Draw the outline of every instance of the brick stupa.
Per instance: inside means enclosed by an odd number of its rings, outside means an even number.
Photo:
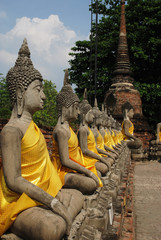
[[[121,122],[123,121],[122,114],[122,106],[125,102],[129,102],[133,106],[134,110],[134,117],[133,121],[135,128],[135,133],[136,137],[138,137],[143,141],[144,147],[148,147],[149,143],[153,136],[151,130],[147,121],[142,112],[142,103],[141,99],[140,94],[134,87],[133,82],[134,80],[132,71],[130,69],[130,63],[128,51],[127,37],[126,32],[125,9],[125,2],[126,1],[122,0],[121,5],[121,20],[120,25],[119,42],[118,46],[116,64],[115,69],[113,73],[113,77],[111,80],[111,85],[109,89],[105,95],[105,99],[104,102],[107,109],[112,114],[114,118]]]

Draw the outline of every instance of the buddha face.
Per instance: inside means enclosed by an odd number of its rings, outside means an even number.
[[[85,116],[85,118],[86,122],[90,124],[91,123],[93,123],[94,117],[93,111],[91,110],[89,110]]]
[[[106,120],[106,125],[107,127],[111,127],[111,122],[109,118]]]
[[[103,118],[102,120],[102,124],[105,128],[106,124],[106,118]]]
[[[115,129],[116,127],[116,121],[114,119],[112,123],[112,128]]]
[[[132,109],[129,110],[131,111],[127,111],[127,115],[129,118],[133,118],[134,114],[134,110]]]
[[[70,107],[66,109],[66,113],[65,116],[66,114],[65,118],[68,120],[74,120],[78,119],[78,115],[80,114],[79,106],[79,102],[74,102]]]
[[[101,116],[102,115],[98,116],[95,118],[95,122],[96,126],[102,125],[103,120]]]
[[[36,80],[29,84],[29,85],[27,89],[24,94],[24,109],[32,114],[39,110],[43,109],[44,104],[44,100],[46,99],[45,95],[43,91],[43,86],[41,81],[40,80]]]

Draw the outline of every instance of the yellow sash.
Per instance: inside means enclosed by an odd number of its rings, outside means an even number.
[[[94,135],[90,128],[88,126],[89,134],[87,138],[87,141],[88,149],[93,152],[99,155],[98,151],[97,151],[95,139]]]
[[[113,150],[113,146],[115,146],[115,144],[110,131],[109,130],[109,129],[106,130],[108,135],[108,140],[109,144]]]
[[[113,131],[115,136],[114,137],[114,141],[116,145],[121,143],[120,140],[119,132],[115,130]]]
[[[121,143],[124,139],[123,140],[123,135],[121,131],[119,133],[119,140]]]
[[[123,120],[122,126],[122,130],[123,138],[125,141],[129,139],[125,134],[124,127],[124,122]],[[130,124],[131,122],[131,127],[129,127],[129,133],[132,134],[133,134],[134,130],[134,126],[132,122],[129,120]]]
[[[71,127],[70,130],[71,135],[68,141],[69,157],[72,161],[76,162],[81,165],[93,172],[98,178],[96,167],[95,169],[95,160],[91,162],[90,162],[88,157],[84,157],[82,152],[81,149],[78,144],[78,140],[77,136],[72,129]],[[61,164],[61,163],[58,151],[58,145],[54,138],[53,141],[53,150],[52,159],[54,166],[57,166],[57,170],[63,185],[64,185],[64,179],[65,175],[69,172],[77,172],[73,170],[65,167]]]
[[[102,150],[106,151],[104,147],[104,140],[102,136],[99,131],[100,130],[96,130],[98,131],[97,143],[97,147]]]
[[[106,130],[105,129],[104,143],[106,146],[112,149],[113,149],[110,139],[110,135],[108,134]]]
[[[21,171],[22,177],[39,187],[54,197],[57,195],[58,191],[62,188],[62,184],[59,177],[50,160],[45,140],[43,135],[40,130],[32,120],[21,142]],[[14,192],[7,188],[4,177],[2,167],[0,173],[0,236],[8,229],[15,220],[17,215],[21,212],[28,208],[36,206],[41,205],[40,203],[33,200],[24,193],[20,195]]]
[[[161,132],[159,132],[159,141],[161,141]]]
[[[83,155],[85,162],[85,166],[88,166],[88,169],[92,171],[98,178],[100,183],[100,187],[104,186],[103,185],[100,179],[97,174],[97,171],[95,167],[95,164],[98,160],[95,159],[86,155]],[[87,138],[87,143],[88,149],[96,154],[100,155],[97,150],[96,145],[95,138],[93,133],[89,127],[88,126],[89,134]]]

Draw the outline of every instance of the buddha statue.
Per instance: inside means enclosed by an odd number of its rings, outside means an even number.
[[[112,121],[111,127],[111,131],[112,135],[111,133],[114,142],[118,149],[120,149],[122,145],[121,144],[122,140],[123,141],[122,129],[123,128],[119,129],[119,124],[112,116],[111,119],[111,123]]]
[[[149,154],[152,160],[159,160],[157,161],[161,162],[161,123],[158,123],[156,129],[156,139],[152,139],[150,142],[150,150]]]
[[[87,99],[87,91],[85,88],[84,93],[84,94],[82,102],[80,104],[80,113],[81,123],[79,128],[78,137],[80,146],[83,153],[84,158],[88,165],[89,164],[95,164],[96,169],[100,172],[102,176],[105,176],[109,169],[109,167],[110,166],[106,165],[106,161],[98,152],[96,146],[95,138],[92,131],[91,130],[89,125],[93,123],[94,117],[93,110],[92,112],[92,107],[89,103]]]
[[[102,113],[99,109],[97,105],[97,99],[95,99],[94,107],[93,107],[94,121],[93,121],[91,129],[95,137],[96,144],[98,153],[102,155],[101,156],[105,157],[108,163],[111,165],[114,163],[114,159],[115,159],[110,153],[106,151],[104,143],[104,140],[99,130],[99,129],[102,124],[103,119],[102,118]]]
[[[117,156],[119,156],[120,148],[118,145],[117,146],[114,140],[114,136],[113,127],[114,117],[113,119],[112,115],[109,115],[107,120],[106,123],[105,129],[107,133],[107,142],[108,146],[114,150]],[[106,113],[106,108],[105,111]]]
[[[12,112],[11,117],[2,130],[1,135],[1,143],[3,167],[0,170],[0,233],[1,239],[21,239],[40,240],[53,239],[57,240],[62,239],[65,233],[69,234],[70,228],[73,220],[82,208],[84,196],[79,191],[71,189],[62,189],[62,183],[58,174],[50,159],[45,140],[38,126],[34,123],[32,119],[35,112],[42,109],[46,97],[43,91],[42,77],[38,70],[35,69],[30,58],[30,52],[25,38],[19,51],[17,60],[13,68],[10,69],[6,77],[6,79],[12,103]]]
[[[153,139],[150,141],[151,145],[156,145],[157,147],[158,144],[161,145],[161,123],[158,123],[156,127],[156,139]]]
[[[118,140],[117,140],[119,144],[119,145],[123,145],[124,141],[123,142],[123,137],[121,124],[117,121],[116,120],[115,126],[115,130]]]
[[[99,132],[100,132],[104,140],[104,146],[105,150],[111,153],[111,157],[112,155],[115,159],[118,156],[116,152],[113,148],[108,134],[107,131],[107,124],[109,120],[109,118],[107,114],[104,109],[104,104],[102,104],[102,124],[100,124],[99,128]]]
[[[69,82],[68,72],[66,69],[64,80],[64,85],[61,90],[57,96],[56,100],[58,113],[58,121],[56,126],[53,132],[53,149],[52,160],[55,167],[57,167],[63,186],[67,188],[74,188],[80,190],[84,194],[91,194],[102,184],[98,177],[96,168],[95,167],[95,163],[90,164],[92,165],[87,164],[83,156],[83,154],[79,146],[77,136],[72,129],[69,124],[72,121],[78,119],[79,109],[79,103],[80,101],[76,94],[73,91],[71,86]]]
[[[106,121],[104,121],[105,125],[104,128],[107,134],[106,137],[105,142],[106,140],[106,145],[113,150],[114,150],[114,148],[115,144],[111,135],[111,130],[110,132],[111,126],[111,121],[109,116],[107,114],[108,118],[107,116]],[[106,114],[106,111],[105,112]]]
[[[134,115],[134,111],[132,105],[128,102],[127,102],[122,106],[123,118],[122,128],[123,140],[127,142],[127,146],[132,149],[137,149],[141,147],[142,145],[142,143],[139,139],[134,136],[134,126],[132,122],[130,120]]]
[[[156,140],[156,144],[161,144],[161,123],[158,123],[157,126],[157,131],[156,136],[157,134]]]

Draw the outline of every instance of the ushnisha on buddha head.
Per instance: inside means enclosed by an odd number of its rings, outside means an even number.
[[[59,93],[56,98],[56,102],[57,106],[58,116],[61,120],[62,125],[63,124],[66,118],[67,122],[69,120],[76,120],[78,116],[79,112],[79,103],[80,101],[77,95],[74,93],[69,81],[68,72],[67,68],[65,71],[64,84],[64,85]]]
[[[42,106],[35,106],[35,110],[32,111],[36,111],[43,108],[43,101],[45,98],[45,96],[42,89],[42,83],[43,79],[40,73],[37,69],[35,69],[32,62],[30,58],[30,53],[26,39],[25,38],[20,49],[18,53],[18,57],[15,63],[14,67],[11,68],[8,72],[6,78],[8,88],[10,96],[12,108],[13,109],[16,105],[17,109],[17,113],[18,117],[21,117],[23,110],[24,107],[27,102],[25,98],[26,93],[27,95],[27,90],[29,86],[35,82],[34,85],[36,85],[38,90],[38,91],[42,91],[41,95],[40,104]],[[36,96],[30,94],[30,100],[32,100],[33,103],[35,99],[31,99],[32,98],[31,97],[36,98]],[[30,88],[34,88],[33,86]]]

